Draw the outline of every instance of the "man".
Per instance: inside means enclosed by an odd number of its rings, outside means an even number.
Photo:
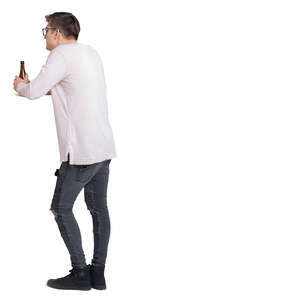
[[[96,50],[88,45],[77,42],[80,26],[76,17],[70,13],[64,12],[56,12],[45,17],[48,24],[43,30],[43,34],[46,41],[46,48],[50,51],[46,63],[34,80],[29,81],[27,73],[24,80],[16,76],[14,82],[14,88],[19,95],[32,100],[46,95],[50,90],[53,104],[59,146],[61,166],[55,173],[57,179],[50,209],[53,213],[61,235],[70,254],[72,267],[69,274],[64,277],[48,280],[47,285],[59,289],[65,289],[88,290],[92,287],[98,289],[106,289],[104,274],[110,231],[110,220],[106,200],[109,172],[109,165],[112,158],[116,157],[115,145],[112,130],[108,118],[108,110],[106,96],[106,89],[102,61]],[[84,199],[93,219],[94,249],[92,263],[87,266],[82,246],[80,230],[72,211],[75,200],[82,188],[84,188]]]

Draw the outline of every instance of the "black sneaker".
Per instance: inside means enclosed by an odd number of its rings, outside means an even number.
[[[106,289],[106,283],[104,273],[105,266],[95,266],[91,264],[89,264],[91,281],[92,288],[100,290],[102,290]]]
[[[49,279],[47,282],[47,286],[58,289],[79,290],[90,290],[91,288],[91,282],[89,266],[84,267],[86,268],[77,268],[75,267],[68,271],[71,273],[63,277],[55,279]]]

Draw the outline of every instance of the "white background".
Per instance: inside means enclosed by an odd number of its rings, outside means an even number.
[[[299,10],[298,1],[193,1],[141,0],[113,1],[47,1],[41,2],[26,0],[1,3],[0,109],[1,159],[1,216],[0,220],[1,248],[1,299],[33,298],[50,300],[55,296],[72,298],[133,299],[244,299],[299,299],[300,266],[299,219],[300,175],[300,91],[299,87],[300,73]],[[106,78],[110,120],[116,143],[117,157],[111,161],[108,202],[111,219],[111,234],[106,265],[107,291],[58,291],[45,286],[48,279],[67,275],[71,266],[69,256],[50,209],[56,179],[54,173],[60,162],[51,95],[34,100],[18,97],[12,87],[14,76],[19,74],[19,61],[24,60],[31,81],[38,74],[49,53],[41,30],[46,24],[44,16],[56,11],[72,12],[82,25],[78,41],[94,46],[102,57]],[[90,263],[93,248],[92,221],[81,192],[74,205],[74,213],[80,226],[87,263]]]

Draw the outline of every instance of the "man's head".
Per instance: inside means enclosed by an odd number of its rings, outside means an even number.
[[[56,12],[45,16],[45,18],[48,23],[45,30],[44,36],[46,40],[46,49],[50,51],[56,47],[61,44],[67,44],[77,42],[78,37],[80,30],[80,25],[77,19],[73,14],[66,12]]]

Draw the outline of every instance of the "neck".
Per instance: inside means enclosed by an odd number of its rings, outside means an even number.
[[[61,44],[68,44],[75,43],[78,41],[76,40],[64,40],[58,43]]]

